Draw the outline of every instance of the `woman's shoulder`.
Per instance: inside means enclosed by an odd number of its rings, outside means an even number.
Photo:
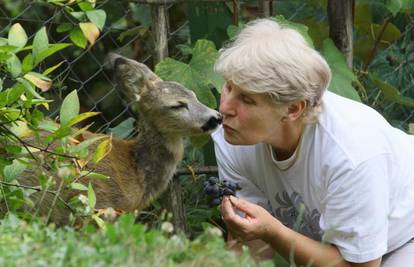
[[[324,95],[322,110],[315,128],[315,141],[318,145],[317,149],[328,158],[340,158],[354,165],[380,154],[389,153],[390,151],[388,140],[393,138],[392,126],[376,111],[369,107],[356,101],[348,99],[330,92],[328,92]]]

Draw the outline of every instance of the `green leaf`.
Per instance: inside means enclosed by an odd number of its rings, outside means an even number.
[[[330,67],[332,72],[332,78],[329,90],[343,96],[360,102],[361,100],[358,94],[352,85],[353,82],[359,82],[357,78],[347,64],[344,55],[337,49],[335,45],[331,39],[327,39],[323,41],[322,55],[324,56]]]
[[[8,39],[6,38],[0,37],[0,46],[3,46],[8,44]]]
[[[115,137],[120,139],[124,139],[128,137],[134,130],[135,129],[134,125],[135,119],[131,117],[129,117],[116,126],[112,128],[109,128],[109,133],[110,133]]]
[[[5,106],[6,105],[10,105],[12,104],[19,99],[22,94],[24,93],[25,89],[23,86],[14,86],[14,87],[6,89],[6,90],[0,93],[0,108]]]
[[[70,38],[73,43],[77,46],[81,48],[85,48],[87,44],[87,40],[83,34],[80,28],[78,27],[74,28],[70,31]]]
[[[105,11],[100,9],[95,9],[97,10],[91,10],[86,12],[86,15],[91,22],[93,23],[102,31],[105,24],[106,19],[106,15]]]
[[[0,63],[4,62],[8,62],[6,61],[8,60],[13,56],[11,55],[13,54],[9,53],[0,52]]]
[[[59,128],[46,138],[45,142],[47,143],[59,139],[66,137],[70,135],[72,130],[71,129],[70,127],[66,127],[64,126]]]
[[[245,27],[245,24],[243,23],[239,23],[238,26],[234,25],[229,25],[227,28],[227,35],[229,36],[230,40],[234,40],[239,32]]]
[[[195,45],[193,49],[193,56],[189,64],[194,70],[196,70],[206,78],[210,84],[212,84],[219,92],[224,84],[224,80],[221,75],[217,74],[214,70],[214,66],[215,62],[218,57],[218,53],[214,43],[208,40],[198,40]]]
[[[44,98],[37,93],[33,84],[30,82],[22,78],[18,78],[16,79],[20,84],[22,87],[23,85],[26,90],[30,94],[34,97],[38,99],[40,99],[44,100]]]
[[[62,126],[67,126],[72,119],[76,117],[79,113],[80,107],[78,95],[76,90],[74,90],[66,96],[62,103],[60,110],[60,122]]]
[[[112,143],[111,138],[107,138],[109,139],[103,141],[98,145],[94,154],[92,160],[96,163],[103,159],[104,157],[110,153],[112,147]]]
[[[170,80],[178,82],[190,90],[194,91],[200,101],[201,102],[210,107],[215,108],[217,104],[214,96],[208,86],[209,82],[205,78],[202,73],[199,73],[198,71],[191,68],[190,65],[180,62],[170,58],[167,58],[162,61],[156,66],[156,72],[158,76],[165,80]]]
[[[38,61],[39,62],[41,61],[37,59],[42,52],[48,49],[49,43],[48,37],[47,35],[46,28],[44,27],[42,27],[36,34],[33,41],[33,56],[37,65]]]
[[[397,26],[396,26],[392,23],[388,23],[383,33],[380,41],[383,46],[386,47],[390,45],[401,37],[401,33]],[[374,38],[375,41],[378,37],[381,31],[382,31],[383,25],[376,24],[372,24],[370,28],[371,32],[369,33],[373,33],[375,36],[372,36],[372,34],[370,34],[371,37],[375,37]]]
[[[59,25],[56,29],[57,32],[59,33],[66,32],[72,29],[73,27],[74,26],[70,23],[63,23]]]
[[[71,152],[75,153],[87,148],[88,147],[92,144],[96,142],[101,139],[106,138],[108,137],[104,135],[100,135],[102,136],[96,136],[92,138],[89,138],[85,140],[79,144],[73,147],[70,148]]]
[[[90,209],[94,209],[94,208],[96,204],[96,196],[91,183],[89,183],[88,190],[88,194],[89,206],[92,208]]]
[[[85,12],[81,11],[79,12],[70,12],[70,15],[77,19],[79,21],[84,21],[86,20],[86,16]]]
[[[31,53],[28,53],[23,60],[22,67],[22,72],[25,73],[26,73],[32,70],[34,66],[34,61],[33,57]]]
[[[176,48],[180,50],[181,54],[186,55],[184,56],[191,55],[193,53],[193,49],[189,46],[185,44],[178,44],[180,45],[176,45]]]
[[[189,89],[194,91],[200,101],[208,106],[215,109],[217,105],[216,100],[212,92],[210,87],[214,86],[219,92],[224,82],[223,78],[219,75],[215,73],[213,67],[218,55],[217,51],[213,42],[206,40],[198,40],[195,45],[191,61],[187,64],[168,58],[156,65],[156,72],[163,80],[171,80],[179,82]]]
[[[26,164],[24,164],[20,161],[16,159],[14,159],[12,164],[5,167],[3,171],[5,180],[6,182],[10,182],[14,180],[20,175],[23,173],[26,168]]]
[[[26,33],[20,23],[17,23],[13,24],[9,31],[8,36],[8,44],[12,46],[15,46],[19,48],[23,48],[26,44],[28,40],[27,34]]]
[[[7,153],[16,154],[16,155],[21,153],[22,149],[22,147],[17,145],[8,145],[4,147],[7,152]]]
[[[88,191],[88,187],[85,186],[85,185],[78,183],[74,182],[70,184],[70,187],[73,189],[81,191]]]
[[[59,124],[56,123],[56,122],[49,120],[43,120],[43,121],[39,123],[39,129],[45,130],[50,132],[54,132],[55,131],[59,128]]]
[[[103,180],[109,179],[111,177],[102,174],[88,171],[82,171],[81,174],[83,176],[87,177],[87,178]]]
[[[88,41],[91,45],[94,45],[96,41],[99,36],[100,32],[98,28],[94,23],[90,22],[85,22],[87,23],[79,23],[79,26],[84,36]]]
[[[62,61],[57,64],[53,66],[46,69],[43,73],[44,76],[45,74],[45,76],[50,74],[51,73],[65,62],[66,61]]]
[[[106,228],[106,226],[105,221],[95,214],[93,214],[92,217],[96,223],[99,227],[101,229],[105,230]]]
[[[19,76],[22,72],[22,64],[20,60],[15,54],[11,54],[11,56],[6,62],[7,69],[14,78]]]
[[[27,80],[31,82],[43,92],[49,91],[48,90],[51,88],[52,84],[52,80],[47,77],[39,73],[34,72],[30,72],[26,74],[25,73],[24,78]]]
[[[16,121],[10,129],[14,134],[15,135],[21,137],[21,138],[27,136],[31,134],[33,134],[31,130],[28,127],[26,122],[22,121]],[[8,109],[6,110],[10,113],[14,113],[18,116],[20,111],[18,110]],[[27,148],[24,148],[24,151],[27,151]],[[31,149],[31,147],[27,147],[30,149]],[[14,116],[13,114],[12,116]]]
[[[401,10],[402,6],[402,0],[386,0],[385,5],[386,7],[393,15],[395,17],[397,13]]]
[[[93,10],[93,6],[92,3],[88,2],[82,2],[78,3],[78,5],[81,9],[83,11],[88,11]]]
[[[0,51],[3,52],[16,52],[20,49],[16,46],[10,45],[5,44],[7,45],[1,45],[0,47]]]
[[[410,134],[414,134],[414,123],[409,123],[408,127],[408,131]]]
[[[355,24],[355,28],[358,32],[362,33],[360,38],[357,39],[358,45],[353,46],[359,51],[361,43],[367,43],[370,50],[372,50],[376,42],[379,35],[381,34],[381,39],[379,44],[380,44],[382,48],[385,48],[400,38],[401,34],[400,29],[391,22],[387,23],[386,27],[387,28],[383,29],[384,25],[382,24],[375,24],[370,21],[366,22],[362,20],[357,24]],[[364,9],[359,12],[365,11]],[[366,14],[363,15],[366,16]]]
[[[67,43],[58,43],[56,44],[51,44],[47,49],[43,51],[36,57],[35,62],[35,66],[46,58],[63,49],[69,46],[71,46],[71,44]]]
[[[414,1],[410,0],[401,0],[402,2],[402,7],[400,11],[401,12],[406,12],[407,14],[407,15],[413,11],[414,9]]]
[[[396,88],[384,81],[380,80],[377,76],[373,74],[369,74],[369,77],[374,83],[382,92],[384,94],[384,98],[388,101],[398,103],[406,106],[412,108],[414,108],[414,99],[401,95],[401,94]]]
[[[8,108],[4,110],[2,115],[7,119],[5,120],[11,121],[15,121],[20,118],[22,114],[20,109],[10,108]],[[18,126],[15,123],[12,127],[12,129],[15,125],[17,130]],[[26,130],[28,130],[27,128]]]
[[[83,113],[82,113],[73,118],[68,122],[67,126],[72,126],[84,120],[93,116],[95,116],[99,114],[99,112],[85,112]]]

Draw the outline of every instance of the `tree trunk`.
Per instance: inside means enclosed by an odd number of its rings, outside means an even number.
[[[329,21],[329,36],[334,42],[337,48],[345,55],[348,66],[352,69],[353,61],[353,18],[354,0],[328,0],[328,6],[327,10]]]
[[[159,62],[168,56],[168,11],[166,5],[160,4],[151,4],[152,26],[152,30],[154,45],[154,67]],[[161,201],[173,215],[173,223],[175,231],[181,231],[187,234],[187,227],[185,215],[185,210],[181,196],[182,190],[177,176],[174,176],[167,190],[165,197]]]

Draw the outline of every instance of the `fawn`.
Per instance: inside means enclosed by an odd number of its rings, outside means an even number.
[[[112,53],[109,58],[114,70],[115,76],[121,90],[132,103],[137,106],[138,119],[138,136],[132,140],[124,140],[112,139],[112,148],[109,154],[96,164],[88,164],[88,167],[111,178],[105,180],[91,179],[97,200],[95,207],[99,209],[112,207],[127,211],[141,210],[145,208],[165,190],[183,156],[183,137],[192,135],[207,134],[214,130],[222,121],[220,113],[204,105],[198,101],[194,93],[176,82],[162,80],[145,65],[133,60]],[[59,225],[67,224],[70,212],[67,207],[55,207],[51,214],[50,220]],[[39,203],[39,195],[36,200],[41,214],[48,214],[54,195],[46,194]],[[18,179],[20,184],[32,185],[37,183],[37,178],[33,172],[27,171]],[[66,201],[80,192],[66,188],[60,196]],[[88,132],[82,134],[85,139],[98,135]],[[90,180],[84,179],[83,183],[87,184]]]

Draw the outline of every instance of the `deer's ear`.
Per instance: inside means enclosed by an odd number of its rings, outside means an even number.
[[[116,79],[119,84],[126,95],[130,100],[139,100],[141,94],[147,91],[155,88],[154,84],[162,80],[150,70],[146,65],[139,63],[135,61],[115,54],[111,54],[109,59],[114,70]]]

